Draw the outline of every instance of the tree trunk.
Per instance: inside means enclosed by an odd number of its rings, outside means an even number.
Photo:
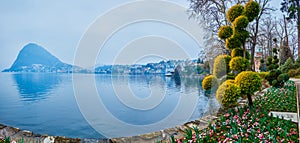
[[[252,98],[250,94],[247,94],[248,102],[249,106],[252,107],[253,105]]]
[[[254,32],[253,43],[251,49],[251,65],[252,71],[255,71],[255,60],[254,62],[255,54],[255,49],[257,42],[257,38],[259,25],[259,21],[260,20],[256,19],[256,24],[255,22],[256,26],[255,24],[256,27]]]

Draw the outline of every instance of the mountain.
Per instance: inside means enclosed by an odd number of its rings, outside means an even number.
[[[23,47],[23,48],[19,53],[16,60],[15,60],[13,64],[10,68],[3,71],[4,72],[68,72],[72,71],[73,66],[68,64],[64,63],[50,53],[42,47],[38,45],[33,43],[30,43]]]

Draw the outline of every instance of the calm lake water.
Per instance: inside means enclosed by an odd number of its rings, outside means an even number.
[[[175,82],[173,78],[161,76],[147,76],[143,75],[129,76],[113,76],[107,75],[71,74],[33,73],[0,73],[0,97],[1,101],[0,108],[0,123],[32,131],[35,133],[82,138],[103,138],[103,135],[109,134],[115,137],[120,136],[127,136],[156,131],[182,124],[188,121],[197,119],[205,114],[209,114],[219,106],[214,97],[205,96],[201,88],[199,79],[192,79],[184,78],[179,82]],[[104,106],[102,110],[95,107],[95,111],[105,110],[111,114],[111,117],[124,124],[124,126],[118,126],[105,115],[90,122],[86,114],[82,114],[82,109],[83,105],[78,106],[78,102],[82,97],[89,99],[89,91],[83,92],[84,95],[75,95],[75,91],[73,85],[73,78],[83,82],[83,88],[95,86],[99,94],[99,98]],[[85,84],[85,78],[91,78],[95,79],[94,85]],[[132,128],[128,129],[125,125],[140,127],[146,127],[141,129],[137,128]],[[192,102],[196,103],[195,108],[189,108]],[[136,100],[130,100],[134,97]],[[155,97],[153,101],[151,97]],[[184,114],[190,112],[192,114]],[[167,119],[167,122],[162,122]]]

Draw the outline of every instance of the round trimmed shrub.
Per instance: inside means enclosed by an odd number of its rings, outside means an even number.
[[[251,37],[250,36],[250,33],[246,30],[238,30],[240,31],[235,30],[234,33],[234,37],[235,37],[239,40],[240,40],[241,43],[245,43],[247,38]]]
[[[244,13],[246,17],[247,15],[249,22],[253,21],[259,14],[260,10],[260,6],[259,3],[258,3],[254,1],[251,0],[245,4],[245,13]]]
[[[233,28],[232,30],[231,26],[221,26],[218,33],[218,37],[222,39],[226,39],[230,37],[231,35],[232,37],[233,32]]]
[[[226,45],[225,45],[227,49],[231,50],[236,48],[240,48],[242,45],[242,43],[239,39],[239,38],[234,35],[226,39]]]
[[[239,72],[247,70],[250,65],[250,63],[248,59],[241,57],[235,57],[233,58],[232,58],[229,64],[231,70],[237,71]]]
[[[234,20],[233,25],[236,30],[240,30],[246,28],[248,26],[249,22],[248,18],[246,16],[242,15],[238,17]]]
[[[244,57],[243,51],[244,50],[240,48],[236,48],[234,49],[233,49],[231,53],[231,57],[240,57],[238,56],[243,57]],[[250,54],[247,50],[246,53],[246,59],[250,60],[248,59],[250,59]]]
[[[208,75],[210,76],[206,76],[203,80],[202,83],[202,87],[205,91],[206,90],[216,89],[218,85],[218,81],[216,76],[212,75]]]
[[[238,98],[240,97],[241,91],[240,87],[233,83],[235,81],[233,80],[228,80],[221,84],[216,93],[216,98],[219,103],[226,107],[236,104]]]
[[[214,75],[218,78],[219,78],[225,75],[230,72],[229,65],[229,63],[231,59],[231,57],[227,55],[220,55],[216,57],[214,61],[214,65],[213,74]]]
[[[227,15],[227,18],[231,23],[234,22],[235,19],[240,16],[244,13],[244,7],[242,5],[238,4],[233,6],[227,11],[226,17]]]
[[[244,71],[237,75],[236,79],[235,77],[235,82],[241,89],[241,94],[246,95],[253,95],[254,93],[255,92],[261,89],[262,85],[262,81],[258,73],[250,71]]]

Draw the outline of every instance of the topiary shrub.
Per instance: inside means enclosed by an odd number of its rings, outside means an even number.
[[[259,72],[259,77],[260,75],[261,79],[266,79],[266,78],[269,74],[269,72]]]
[[[285,82],[289,80],[289,75],[286,73],[282,73],[284,74],[280,74],[277,78],[277,82],[279,82],[277,84],[281,87],[283,87]]]
[[[245,4],[245,10],[244,15],[246,15],[249,21],[250,22],[254,20],[259,14],[260,10],[260,6],[259,3],[258,3],[254,1],[251,0]]]
[[[234,20],[233,25],[236,31],[237,30],[242,30],[248,26],[249,22],[247,17],[243,15],[242,15],[238,17]]]
[[[242,5],[238,4],[233,6],[227,11],[227,15],[226,15],[228,20],[232,23],[233,23],[236,18],[240,16],[244,13],[244,7]]]
[[[232,37],[233,32],[233,28],[232,30],[231,26],[221,26],[218,33],[218,37],[222,39],[226,39],[230,37],[231,35]]]
[[[231,57],[227,55],[220,55],[216,57],[214,63],[213,75],[214,75],[218,78],[219,78],[225,75],[230,72],[229,65],[229,63],[231,59]]]
[[[204,90],[211,90],[216,89],[218,85],[218,81],[217,77],[213,75],[208,75],[210,76],[207,76],[203,79],[202,84],[203,91]]]
[[[244,57],[243,53],[243,49],[239,48],[236,48],[232,50],[231,55],[232,59],[234,57],[240,57],[238,56],[243,57]],[[246,59],[250,60],[248,59],[250,59],[250,54],[247,50],[246,53]]]
[[[252,95],[257,91],[261,89],[262,85],[262,81],[258,73],[250,71],[244,71],[242,72],[236,76],[235,81],[235,82],[241,89],[241,94],[243,95],[247,95],[248,100],[249,104],[249,106],[252,106],[253,104],[251,96]]]
[[[250,65],[249,59],[248,61],[246,58],[240,57],[235,57],[233,58],[232,58],[229,64],[231,70],[233,70],[239,72],[247,70]]]
[[[234,37],[235,37],[240,41],[242,42],[240,43],[245,43],[247,38],[251,37],[250,36],[250,33],[246,30],[241,29],[237,31],[236,29],[234,32]]]
[[[230,50],[241,47],[242,46],[242,42],[238,39],[240,38],[238,38],[233,35],[233,36],[230,37],[226,39],[226,41],[225,45],[228,50]]]
[[[227,107],[234,105],[237,103],[237,99],[240,97],[241,91],[240,87],[233,83],[235,81],[233,80],[228,80],[221,84],[216,93],[216,98],[219,103],[224,106]]]

